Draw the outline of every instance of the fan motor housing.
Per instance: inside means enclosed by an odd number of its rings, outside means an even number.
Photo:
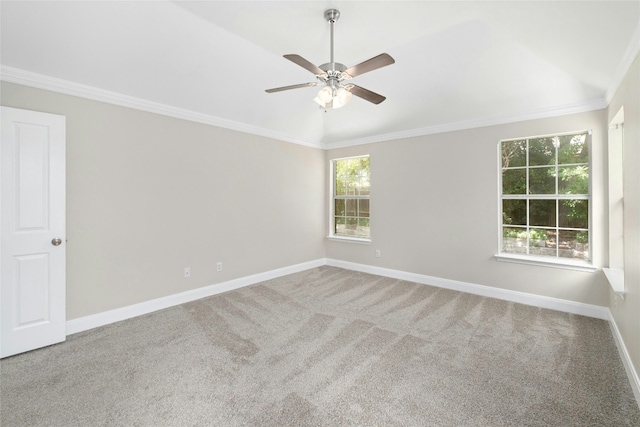
[[[333,62],[335,63],[326,63],[319,66],[317,67],[324,71],[328,73],[331,71],[337,71],[341,73],[342,72],[346,70],[348,68],[343,64]]]

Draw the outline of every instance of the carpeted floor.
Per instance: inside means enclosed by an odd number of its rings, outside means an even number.
[[[346,426],[640,426],[640,413],[608,326],[604,321],[330,267],[321,267],[67,337],[67,342],[0,361],[1,426]]]

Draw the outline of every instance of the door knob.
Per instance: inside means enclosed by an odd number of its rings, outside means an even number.
[[[62,239],[60,238],[53,238],[51,242],[53,246],[58,246],[62,243]]]

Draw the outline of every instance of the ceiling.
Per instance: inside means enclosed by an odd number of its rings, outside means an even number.
[[[640,1],[446,1],[108,1],[1,1],[1,79],[84,96],[312,146],[328,148],[604,108],[640,46]],[[335,26],[335,60],[349,67],[386,51],[397,63],[354,78],[351,82],[388,97],[377,106],[355,96],[343,109],[324,111],[313,101],[317,86],[269,94],[264,89],[316,81],[312,74],[281,56],[296,53],[317,65],[329,62],[330,28],[322,13],[329,8],[338,8],[342,14]]]

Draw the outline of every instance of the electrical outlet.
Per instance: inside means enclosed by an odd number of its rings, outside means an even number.
[[[222,262],[217,262],[217,270],[218,272],[222,271]]]
[[[185,269],[184,267],[184,272],[183,277],[186,278],[190,278],[190,267],[186,267]]]
[[[376,250],[375,252],[375,256],[376,258],[380,258],[381,256],[381,250]]]

